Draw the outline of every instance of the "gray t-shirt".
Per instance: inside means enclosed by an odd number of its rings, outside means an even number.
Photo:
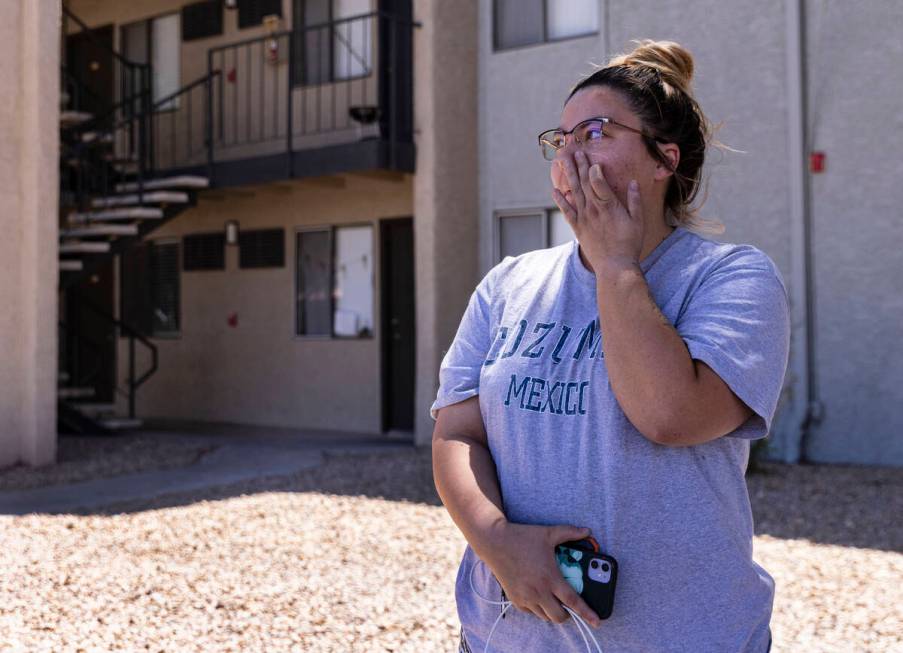
[[[439,392],[430,412],[477,395],[508,519],[524,524],[566,524],[591,528],[603,551],[617,559],[619,570],[613,615],[594,631],[604,653],[692,652],[703,653],[766,652],[774,590],[773,578],[752,560],[753,523],[744,476],[751,440],[767,435],[781,391],[788,358],[790,330],[788,300],[781,274],[768,256],[752,246],[718,243],[679,226],[640,265],[657,305],[683,338],[693,358],[706,362],[756,414],[732,433],[697,446],[673,448],[651,443],[631,424],[617,403],[607,376],[593,274],[580,263],[577,242],[507,258],[489,272],[474,291],[455,338],[441,365]],[[572,619],[558,626],[511,607],[491,638],[491,652],[586,651]],[[475,597],[468,578],[477,557],[468,545],[455,582],[458,613],[470,650],[480,651],[500,609]],[[501,587],[482,562],[473,572],[473,585],[481,596],[499,601]]]

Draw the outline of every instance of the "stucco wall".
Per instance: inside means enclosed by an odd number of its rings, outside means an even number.
[[[0,193],[4,198],[4,236],[0,241],[0,258],[5,272],[0,276],[0,340],[3,344],[0,384],[0,467],[21,461],[35,466],[53,462],[56,450],[56,347],[57,229],[59,89],[58,49],[59,3],[23,0],[4,2],[4,19],[0,23],[0,83],[8,100],[0,104]]]
[[[903,465],[903,415],[899,410],[903,397],[903,350],[899,347],[903,310],[899,280],[903,265],[903,220],[899,211],[903,201],[903,160],[901,156],[903,119],[899,110],[900,91],[903,87],[903,4],[885,0],[858,7],[837,3],[812,3],[808,16],[810,122],[814,148],[827,154],[825,172],[811,177],[813,229],[816,360],[816,388],[824,407],[823,421],[813,429],[807,453],[814,461]]]
[[[137,416],[249,423],[300,428],[319,428],[378,433],[381,427],[380,301],[378,219],[412,216],[412,182],[409,176],[351,174],[340,177],[284,182],[257,187],[206,191],[197,205],[149,236],[156,241],[188,234],[223,231],[226,220],[238,220],[242,229],[282,227],[286,229],[285,267],[268,269],[239,269],[237,247],[227,246],[225,271],[181,271],[181,334],[173,339],[154,338],[160,353],[160,370],[138,392]],[[296,228],[344,224],[372,224],[374,241],[374,337],[360,340],[297,337],[295,331]],[[119,350],[119,379],[122,386],[127,374],[127,341],[121,340]],[[229,327],[228,318],[236,313],[238,326]],[[139,356],[139,370],[149,361]]]
[[[896,409],[903,393],[903,355],[895,344],[903,317],[903,302],[895,285],[903,262],[899,211],[903,190],[894,180],[903,172],[903,160],[895,154],[901,139],[896,105],[903,78],[900,68],[902,7],[890,0],[855,8],[806,1],[808,124],[813,149],[827,153],[826,172],[811,176],[811,207],[814,278],[815,389],[823,407],[823,420],[812,427],[807,454],[812,461],[903,465],[903,419]],[[599,35],[493,53],[491,1],[480,2],[481,270],[485,272],[493,265],[492,212],[504,209],[554,205],[548,195],[547,166],[536,151],[535,135],[558,120],[561,103],[570,85],[595,62],[603,63],[610,53],[627,49],[632,38],[674,39],[688,47],[696,60],[695,92],[712,121],[722,124],[718,139],[743,153],[713,151],[709,158],[710,195],[702,215],[722,220],[728,229],[716,239],[754,244],[770,255],[780,268],[795,306],[806,299],[791,277],[791,261],[802,253],[791,252],[791,215],[785,2],[729,3],[705,0],[689,3],[623,2],[619,0],[600,0],[602,18]]]

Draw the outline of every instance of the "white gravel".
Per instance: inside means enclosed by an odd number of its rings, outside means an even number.
[[[0,516],[0,651],[183,651],[450,652],[455,649],[458,628],[452,588],[464,541],[440,505],[433,489],[428,450],[378,455],[331,457],[323,467],[294,476],[143,503],[122,504],[101,514]],[[775,576],[778,588],[773,623],[776,652],[903,651],[903,525],[899,519],[903,491],[903,470],[766,465],[749,483],[757,520],[756,559]]]

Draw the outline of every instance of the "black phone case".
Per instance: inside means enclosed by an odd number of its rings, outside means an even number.
[[[583,553],[581,560],[577,561],[580,566],[583,579],[583,590],[580,595],[590,608],[594,610],[601,620],[607,619],[612,615],[618,567],[617,562],[613,557],[600,553],[591,544],[581,541],[579,542],[564,542],[556,547],[556,555],[561,547],[565,547],[577,550]],[[598,582],[589,578],[590,563],[594,559],[606,562],[611,566],[611,574],[609,582],[605,583]]]

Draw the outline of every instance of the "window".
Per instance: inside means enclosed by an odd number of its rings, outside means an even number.
[[[178,334],[180,324],[179,297],[179,243],[160,243],[152,245],[150,259],[152,326],[152,334],[157,335]]]
[[[223,33],[223,13],[221,0],[205,0],[200,2],[196,2],[182,7],[182,40],[187,41],[219,35]]]
[[[305,336],[370,337],[373,331],[374,276],[373,253],[373,228],[369,225],[298,231],[296,247],[296,334]]]
[[[366,15],[372,11],[371,0],[295,0],[296,40],[295,85],[312,85],[369,76],[372,69],[371,51],[375,41],[372,31],[376,25],[372,17]]]
[[[282,16],[282,0],[238,0],[238,25],[239,29],[255,26],[262,24],[264,16],[275,15]]]
[[[155,336],[171,336],[179,334],[180,322],[180,289],[179,242],[158,241],[138,244],[120,256],[120,316],[125,324],[143,333]]]
[[[495,255],[497,263],[507,256],[516,256],[529,251],[557,246],[573,240],[574,234],[560,210],[555,209],[544,211],[516,212],[507,212],[497,215],[497,233]]]
[[[122,51],[127,59],[136,63],[150,63],[152,67],[152,101],[155,103],[179,90],[181,82],[180,67],[180,15],[176,13],[141,21],[123,26],[121,31]],[[157,110],[169,110],[178,108],[178,97],[158,107]]]
[[[225,270],[225,234],[221,232],[188,235],[183,238],[183,270],[188,271],[211,270]]]
[[[256,268],[283,267],[285,263],[285,238],[283,229],[242,230],[239,234],[239,268]]]
[[[593,34],[599,31],[599,6],[602,0],[494,0],[494,44],[496,50],[500,50]]]

